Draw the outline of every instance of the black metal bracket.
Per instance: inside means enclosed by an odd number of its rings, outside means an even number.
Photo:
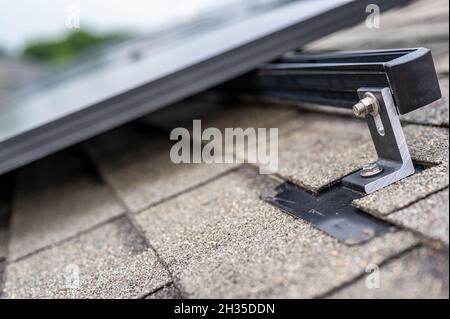
[[[399,118],[399,114],[405,114],[431,103],[441,98],[440,89],[430,50],[425,48],[407,49],[319,53],[315,54],[291,54],[261,68],[257,71],[246,75],[230,83],[226,88],[280,99],[323,104],[336,107],[353,108],[355,115],[365,116],[378,157],[377,163],[371,163],[342,180],[345,185],[359,191],[370,193],[393,183],[414,173],[414,168],[403,133]]]

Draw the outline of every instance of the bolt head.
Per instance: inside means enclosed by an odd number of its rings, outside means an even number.
[[[371,164],[364,165],[360,173],[361,176],[364,177],[373,177],[383,172],[383,168],[381,167],[376,163],[369,163]]]

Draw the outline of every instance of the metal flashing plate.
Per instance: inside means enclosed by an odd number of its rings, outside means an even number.
[[[317,196],[312,195],[295,185],[289,182],[284,182],[275,188],[275,196],[262,196],[262,199],[279,208],[292,216],[300,218],[348,245],[354,245],[361,244],[385,233],[395,231],[395,227],[362,212],[355,207],[351,205],[353,200],[364,196],[364,194],[346,188],[340,184],[334,186],[322,192]]]

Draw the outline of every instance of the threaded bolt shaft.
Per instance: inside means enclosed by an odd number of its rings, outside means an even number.
[[[357,103],[353,106],[353,113],[358,117],[363,117],[369,114],[371,114],[375,115],[378,111],[378,103],[375,97],[371,96],[372,95],[368,95],[362,99]]]

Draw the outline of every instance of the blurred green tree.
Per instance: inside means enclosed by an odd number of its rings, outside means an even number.
[[[28,44],[23,51],[23,57],[38,60],[43,62],[54,63],[65,62],[74,58],[89,49],[98,46],[116,42],[129,38],[130,36],[125,33],[111,33],[102,35],[98,35],[85,30],[77,30],[68,34],[62,39],[51,41],[38,41]]]

